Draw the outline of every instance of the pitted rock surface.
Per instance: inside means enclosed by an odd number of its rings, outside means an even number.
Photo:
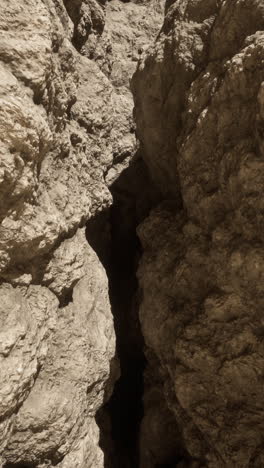
[[[165,20],[158,39],[142,60],[133,79],[137,130],[143,150],[143,156],[166,199],[138,229],[144,252],[138,275],[143,294],[140,317],[148,352],[149,369],[162,380],[165,399],[182,437],[188,454],[200,466],[217,467],[258,467],[264,464],[262,451],[264,432],[262,420],[263,397],[262,393],[264,352],[262,336],[263,278],[263,146],[263,93],[264,71],[264,3],[257,0],[227,1],[177,1],[167,4]],[[153,409],[146,398],[146,418]]]
[[[123,169],[122,161],[125,157],[127,166],[137,149],[133,131],[132,96],[129,90],[129,77],[132,73],[130,60],[126,63],[126,52],[114,51],[111,56],[120,66],[119,76],[126,84],[120,93],[101,62],[107,62],[107,50],[100,59],[96,53],[100,43],[116,43],[127,33],[129,43],[133,28],[140,29],[136,21],[131,26],[126,19],[125,33],[114,18],[111,27],[111,7],[94,0],[65,1],[59,0],[2,0],[0,16],[0,290],[1,301],[0,360],[0,466],[20,466],[49,467],[55,464],[63,468],[104,467],[104,455],[99,446],[99,430],[94,419],[97,411],[110,396],[116,376],[115,336],[108,292],[108,281],[103,266],[85,238],[85,223],[110,207],[112,198],[108,187]],[[142,32],[144,44],[152,39],[162,21],[160,7],[155,14],[158,19]],[[147,6],[136,5],[138,18],[147,11]],[[105,31],[106,23],[117,33],[117,38]],[[114,158],[120,163],[111,174]],[[129,16],[134,15],[131,5]]]
[[[138,273],[139,288],[127,309],[136,314],[138,305],[146,359],[144,399],[145,411],[139,438],[141,468],[172,466],[180,468],[259,468],[264,466],[263,387],[264,332],[263,309],[263,222],[264,20],[264,0],[155,0],[130,2],[86,0],[2,0],[0,15],[0,386],[0,468],[103,468],[106,462],[96,415],[110,396],[118,376],[113,319],[109,296],[109,286],[101,255],[109,259],[109,234],[125,232],[135,240],[135,225],[149,212],[149,203],[154,208],[137,230],[142,246],[134,248],[135,266],[142,252]],[[89,240],[99,246],[98,257],[87,241],[86,223],[96,227]],[[112,200],[111,190],[120,205],[112,211],[115,226],[109,226]],[[139,333],[137,324],[129,336]],[[130,343],[128,337],[122,336],[122,343]],[[109,414],[104,423],[109,426]]]

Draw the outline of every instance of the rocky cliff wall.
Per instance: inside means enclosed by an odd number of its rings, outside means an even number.
[[[72,45],[73,25],[62,2],[8,1],[1,5],[0,27],[1,107],[1,224],[0,233],[1,255],[1,436],[2,466],[103,466],[103,455],[98,446],[99,431],[94,420],[95,413],[103,402],[106,384],[109,377],[110,363],[115,353],[115,341],[106,274],[97,257],[86,241],[84,227],[91,214],[111,204],[111,197],[104,180],[104,172],[111,162],[110,134],[112,126],[112,88],[108,80],[93,62],[79,54]]]
[[[0,23],[0,290],[0,467],[32,467],[93,468],[104,466],[104,455],[99,446],[99,429],[94,421],[97,411],[109,397],[118,373],[115,352],[115,334],[108,290],[108,281],[103,265],[86,240],[85,227],[87,222],[108,210],[113,202],[109,187],[134,155],[137,149],[132,113],[133,102],[129,87],[129,77],[135,68],[138,50],[154,37],[161,18],[161,5],[153,3],[153,11],[145,4],[124,4],[115,0],[107,5],[93,0],[20,0],[2,0]],[[100,231],[108,231],[105,223]]]
[[[163,1],[132,2],[84,0],[2,0],[0,15],[0,409],[0,468],[137,468],[177,467],[182,468],[259,468],[264,465],[263,390],[263,338],[264,334],[262,278],[263,274],[263,162],[264,0],[167,0],[163,24]],[[119,372],[115,346],[116,335],[122,375],[108,404],[98,413],[109,399]],[[144,390],[144,415],[140,431],[140,451],[137,444]],[[135,273],[141,255],[137,284]],[[134,101],[129,88],[131,75]]]
[[[147,348],[148,367],[146,373],[145,416],[142,427],[142,468],[157,466],[176,466],[181,453],[181,466],[232,467],[263,467],[263,352],[263,205],[264,164],[263,141],[264,27],[264,4],[262,0],[190,1],[167,2],[164,24],[154,45],[141,61],[133,80],[137,129],[145,160],[164,195],[164,201],[138,229],[144,252],[138,274],[143,299],[140,310],[141,325]],[[164,440],[164,420],[171,424],[175,433],[174,441]],[[175,454],[175,440],[181,449]]]

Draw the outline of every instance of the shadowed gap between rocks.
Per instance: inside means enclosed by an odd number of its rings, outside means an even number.
[[[136,227],[148,214],[151,208],[159,202],[160,195],[153,186],[143,161],[138,157],[121,174],[110,189],[113,196],[113,204],[110,210],[101,213],[89,221],[87,225],[87,240],[94,249],[105,267],[109,278],[109,293],[114,318],[118,356],[120,361],[120,378],[116,383],[111,398],[97,414],[97,421],[101,434],[100,444],[105,454],[105,468],[136,468],[139,464],[138,439],[141,420],[143,416],[143,394],[145,358],[144,353],[144,342],[141,332],[138,315],[139,295],[136,273],[138,263],[141,253],[140,243],[136,233]]]
[[[140,468],[139,442],[140,428],[144,412],[143,402],[144,390],[144,372],[146,364],[144,349],[144,341],[141,331],[139,319],[140,291],[137,280],[136,273],[141,254],[141,245],[136,233],[136,228],[149,214],[150,210],[159,204],[163,197],[154,186],[147,169],[142,159],[138,156],[120,175],[110,188],[113,198],[113,203],[110,209],[98,214],[88,222],[86,232],[87,240],[96,252],[100,260],[105,267],[109,282],[109,293],[114,320],[116,339],[117,352],[120,363],[120,377],[115,384],[111,399],[98,411],[96,419],[100,430],[100,446],[104,452],[105,462],[105,468]],[[162,462],[155,462],[151,468],[167,468],[178,467],[185,468],[192,466],[185,451],[172,431],[170,435],[172,446],[163,441]]]
[[[3,468],[34,468],[38,465],[35,464],[21,463],[20,463],[8,463],[3,465]]]

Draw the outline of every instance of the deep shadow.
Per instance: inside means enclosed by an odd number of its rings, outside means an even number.
[[[178,468],[176,467],[180,464],[182,468],[183,466],[181,462],[186,462],[186,458],[180,456],[176,456],[172,458],[163,462],[164,463],[155,464],[154,468]],[[184,464],[185,467],[189,466],[185,464]]]
[[[3,465],[3,468],[34,468],[38,466],[36,464],[20,462],[18,463],[7,463]]]
[[[160,464],[155,465],[155,467],[153,468],[175,468],[177,467],[177,463],[178,463],[182,460],[180,459],[176,459],[175,461],[167,462]]]
[[[113,234],[112,252],[114,264],[110,281],[110,296],[113,309],[115,313],[115,327],[117,339],[117,351],[120,362],[121,378],[116,382],[113,394],[106,407],[111,419],[112,438],[114,443],[115,453],[114,459],[110,463],[110,467],[138,467],[138,437],[140,422],[143,416],[143,405],[142,401],[143,391],[143,375],[145,364],[143,348],[144,344],[139,325],[137,303],[136,298],[137,284],[135,275],[136,257],[140,247],[134,231],[134,235],[121,236]],[[112,215],[118,210],[114,207]]]
[[[106,269],[109,281],[109,292],[114,320],[116,336],[117,353],[119,358],[121,375],[115,386],[111,398],[97,414],[97,422],[100,428],[100,445],[105,453],[105,468],[137,468],[139,464],[139,455],[138,442],[140,425],[143,415],[143,403],[142,399],[144,387],[143,377],[145,364],[144,349],[144,343],[139,322],[138,311],[138,287],[136,272],[141,252],[140,242],[136,234],[136,227],[148,215],[151,208],[159,202],[160,195],[153,185],[145,165],[141,159],[137,158],[121,174],[112,186],[111,191],[113,198],[113,204],[109,211],[105,211],[88,222],[86,231],[87,239],[98,255]]]

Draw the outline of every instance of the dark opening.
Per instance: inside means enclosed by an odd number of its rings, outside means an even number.
[[[137,285],[135,274],[135,259],[139,246],[135,232],[122,238],[115,231],[116,224],[114,222],[112,236],[112,269],[110,281],[110,297],[115,316],[115,326],[117,341],[117,351],[120,362],[121,377],[116,383],[112,396],[104,410],[109,413],[111,422],[111,434],[114,450],[114,455],[111,460],[106,461],[106,467],[110,468],[136,468],[138,464],[138,440],[140,424],[143,414],[143,403],[142,399],[144,387],[143,376],[145,361],[143,347],[143,340],[140,330],[136,297]],[[111,214],[112,220],[119,208],[117,204],[113,209]]]
[[[120,362],[121,377],[115,384],[111,399],[97,412],[96,420],[100,430],[100,444],[105,456],[104,468],[138,468],[140,464],[139,442],[141,421],[144,415],[143,399],[144,389],[144,373],[146,362],[144,351],[144,341],[141,331],[139,316],[140,294],[136,273],[141,255],[141,246],[136,231],[137,226],[147,217],[151,209],[161,201],[162,197],[154,187],[143,161],[139,158],[132,162],[128,168],[123,171],[111,188],[113,199],[112,207],[96,216],[88,222],[86,232],[87,240],[94,249],[106,269],[109,282],[109,293],[114,320],[116,337],[117,351]],[[172,445],[168,444],[168,450],[153,468],[172,468],[189,466],[188,458],[179,442],[179,436],[171,432]]]
[[[26,462],[20,462],[18,463],[7,463],[3,465],[3,468],[36,468],[37,466],[38,465]]]
[[[178,463],[182,460],[178,459],[176,460],[171,462],[159,464],[156,465],[155,468],[176,468],[177,464]]]
[[[142,159],[136,159],[128,168],[123,171],[111,188],[113,199],[113,204],[110,210],[101,214],[87,223],[87,239],[98,255],[106,269],[109,281],[109,293],[114,318],[118,356],[120,361],[121,376],[116,383],[111,398],[97,414],[97,421],[101,434],[100,445],[105,455],[105,468],[137,468],[139,464],[139,435],[140,425],[143,415],[144,370],[145,366],[144,343],[139,322],[138,311],[139,302],[138,297],[138,287],[136,272],[141,252],[140,242],[136,234],[136,227],[148,214],[151,208],[157,203],[159,196],[151,181]]]
[[[154,468],[177,468],[178,464],[185,461],[184,458],[177,456],[176,457],[163,463],[157,464],[156,464]],[[183,467],[182,463],[181,466]],[[186,466],[185,464],[184,466]]]

